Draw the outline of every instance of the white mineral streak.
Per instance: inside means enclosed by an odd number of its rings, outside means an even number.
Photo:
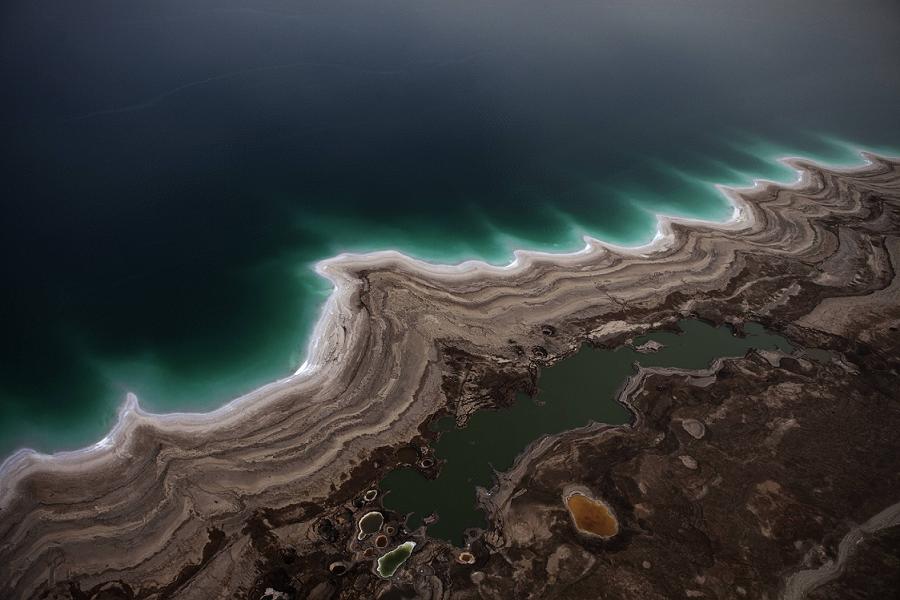
[[[844,242],[822,219],[865,213],[865,198],[874,195],[896,203],[899,163],[864,154],[869,164],[853,172],[840,172],[785,158],[802,175],[792,187],[759,181],[749,190],[721,189],[734,204],[733,219],[721,224],[660,216],[657,237],[644,247],[622,248],[587,237],[582,251],[558,255],[520,250],[505,268],[472,261],[453,266],[431,264],[393,252],[338,256],[317,264],[317,271],[335,285],[312,336],[307,360],[291,377],[269,384],[210,413],[149,414],[129,395],[109,436],[89,448],[49,456],[22,449],[0,467],[0,598],[31,598],[55,582],[76,576],[83,590],[115,579],[143,589],[164,589],[187,564],[199,565],[211,528],[224,533],[223,545],[173,597],[188,598],[215,584],[235,592],[252,576],[235,565],[253,564],[255,550],[241,531],[254,511],[324,500],[374,448],[408,442],[443,403],[441,347],[451,344],[473,354],[520,362],[508,339],[527,349],[546,343],[541,326],[551,324],[571,339],[610,335],[657,323],[670,294],[689,299],[725,287],[741,273],[748,255],[815,262],[830,258]],[[838,264],[834,285],[844,285]]]

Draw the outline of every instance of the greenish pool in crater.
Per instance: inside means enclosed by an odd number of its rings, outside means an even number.
[[[377,564],[377,571],[380,576],[387,578],[392,576],[396,571],[410,556],[416,544],[411,541],[407,541],[388,552],[378,559]]]
[[[706,367],[716,358],[742,356],[749,349],[778,349],[789,352],[794,350],[788,341],[756,324],[747,324],[744,337],[736,337],[728,327],[713,327],[697,320],[683,320],[678,323],[682,333],[659,332],[635,338],[635,347],[653,339],[664,347],[653,354],[642,354],[629,347],[606,350],[587,347],[541,373],[538,394],[534,401],[522,393],[513,407],[498,411],[486,411],[475,414],[465,428],[456,428],[451,418],[442,419],[434,426],[442,433],[435,445],[435,456],[446,461],[437,480],[428,480],[412,469],[398,469],[388,474],[381,482],[385,507],[403,513],[412,513],[408,525],[417,527],[425,516],[435,511],[440,519],[427,528],[428,535],[462,545],[466,528],[485,526],[484,516],[475,504],[475,488],[493,486],[493,469],[507,470],[527,445],[543,435],[557,433],[597,422],[624,424],[630,420],[629,411],[615,400],[615,393],[634,370],[635,361],[644,366],[696,369]]]

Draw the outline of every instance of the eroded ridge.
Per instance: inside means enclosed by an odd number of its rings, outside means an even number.
[[[462,422],[470,411],[497,400],[488,383],[516,387],[515,381],[533,379],[535,368],[570,353],[584,341],[612,345],[631,335],[691,314],[716,322],[758,321],[808,342],[843,352],[859,343],[888,347],[899,321],[896,271],[900,255],[900,163],[868,155],[869,166],[844,173],[794,159],[788,162],[803,176],[795,187],[761,183],[753,189],[727,192],[735,202],[736,219],[721,225],[662,218],[659,238],[650,246],[624,250],[590,240],[584,251],[566,256],[520,252],[512,265],[503,269],[472,262],[445,268],[391,253],[336,257],[317,267],[336,284],[315,334],[309,365],[292,378],[277,382],[209,414],[153,416],[142,412],[133,399],[123,408],[117,427],[104,442],[84,451],[49,457],[23,452],[3,464],[0,495],[0,598],[63,597],[117,590],[142,598],[240,597],[259,587],[259,564],[271,562],[273,550],[289,545],[295,553],[322,552],[311,524],[316,515],[363,491],[385,463],[372,457],[419,437],[421,425],[443,409],[455,413]],[[434,554],[424,546],[409,561],[424,561]],[[485,535],[503,546],[502,527]]]

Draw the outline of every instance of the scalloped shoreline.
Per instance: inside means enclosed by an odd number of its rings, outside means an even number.
[[[493,278],[511,277],[526,271],[538,262],[550,262],[564,268],[610,251],[622,255],[647,257],[666,250],[673,241],[672,224],[693,225],[735,232],[754,226],[753,214],[740,194],[774,186],[784,189],[802,190],[808,183],[808,173],[802,165],[807,164],[845,174],[864,173],[880,159],[891,160],[897,158],[858,150],[863,164],[837,168],[795,156],[780,157],[775,161],[790,167],[798,176],[794,182],[787,183],[758,178],[746,187],[715,186],[733,207],[730,219],[724,222],[657,214],[657,231],[650,243],[634,246],[625,246],[609,243],[587,235],[583,236],[585,246],[579,251],[559,253],[522,249],[514,250],[514,258],[508,265],[493,265],[481,260],[468,260],[455,264],[434,263],[391,250],[359,254],[344,253],[321,261],[315,265],[315,272],[332,283],[333,289],[322,308],[310,338],[305,360],[292,375],[265,385],[235,399],[212,411],[200,413],[190,412],[153,413],[142,409],[136,396],[129,392],[118,411],[115,424],[103,439],[84,448],[47,454],[28,448],[17,450],[0,464],[0,507],[6,506],[17,482],[30,471],[43,466],[66,472],[99,466],[107,459],[120,455],[117,449],[126,443],[131,431],[140,424],[149,424],[163,431],[187,432],[197,428],[217,427],[226,428],[236,420],[250,417],[244,411],[265,409],[265,397],[303,391],[316,386],[318,378],[326,379],[329,375],[321,372],[340,355],[339,341],[335,341],[335,329],[341,320],[355,320],[348,299],[357,282],[353,272],[369,269],[395,267],[443,281],[477,281],[478,277]]]
[[[867,165],[839,171],[797,159],[783,160],[801,175],[791,185],[758,180],[751,188],[722,188],[736,208],[726,224],[660,216],[658,238],[642,247],[624,248],[589,240],[581,251],[563,255],[521,251],[509,265],[498,267],[471,261],[454,266],[434,265],[393,252],[339,256],[319,263],[317,270],[335,284],[310,343],[309,360],[291,377],[272,383],[209,413],[151,415],[130,396],[116,427],[103,443],[81,451],[50,456],[21,452],[4,466],[0,504],[0,596],[30,597],[69,586],[94,591],[113,584],[137,597],[157,593],[190,599],[212,588],[239,595],[264,584],[275,563],[249,570],[245,566],[279,560],[278,536],[285,535],[301,560],[294,565],[309,583],[331,576],[310,561],[324,550],[340,556],[353,547],[336,548],[348,519],[332,521],[326,539],[313,533],[325,516],[338,517],[395,463],[429,443],[423,429],[439,413],[462,419],[475,411],[504,405],[509,394],[534,388],[539,369],[573,352],[584,342],[613,347],[638,332],[688,316],[737,328],[750,319],[809,346],[844,352],[866,342],[894,351],[894,339],[886,336],[900,326],[896,312],[900,250],[900,162],[862,153]],[[415,565],[429,563],[439,545],[435,542],[411,559]],[[486,532],[485,544],[499,531]]]

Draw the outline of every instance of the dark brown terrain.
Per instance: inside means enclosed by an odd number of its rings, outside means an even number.
[[[598,248],[570,259],[530,258],[511,271],[432,272],[392,256],[333,263],[331,276],[345,285],[323,337],[323,367],[307,379],[276,386],[218,424],[158,422],[146,415],[127,416],[114,448],[67,460],[24,456],[6,468],[0,512],[0,598],[231,598],[771,598],[888,598],[897,595],[900,547],[900,163],[872,157],[872,165],[851,174],[796,162],[807,174],[798,188],[770,185],[739,193],[746,219],[726,227],[672,222],[662,246],[639,253]],[[788,338],[798,349],[795,353],[751,352],[746,357],[718,361],[706,371],[640,370],[618,396],[634,412],[633,424],[615,427],[598,424],[536,440],[480,499],[490,524],[463,549],[406,529],[402,518],[363,497],[397,464],[417,465],[427,476],[439,476],[439,464],[429,465],[430,421],[449,413],[462,425],[474,410],[501,410],[519,391],[534,392],[540,387],[540,370],[574,352],[585,342],[613,348],[648,330],[668,328],[685,316],[731,326],[739,336],[744,322],[755,321]],[[577,532],[563,502],[563,490],[580,485],[610,505],[619,523],[618,533],[607,541]],[[407,539],[418,543],[409,560],[388,580],[375,573],[376,558]],[[372,510],[384,512],[386,549],[356,535],[358,518]]]

